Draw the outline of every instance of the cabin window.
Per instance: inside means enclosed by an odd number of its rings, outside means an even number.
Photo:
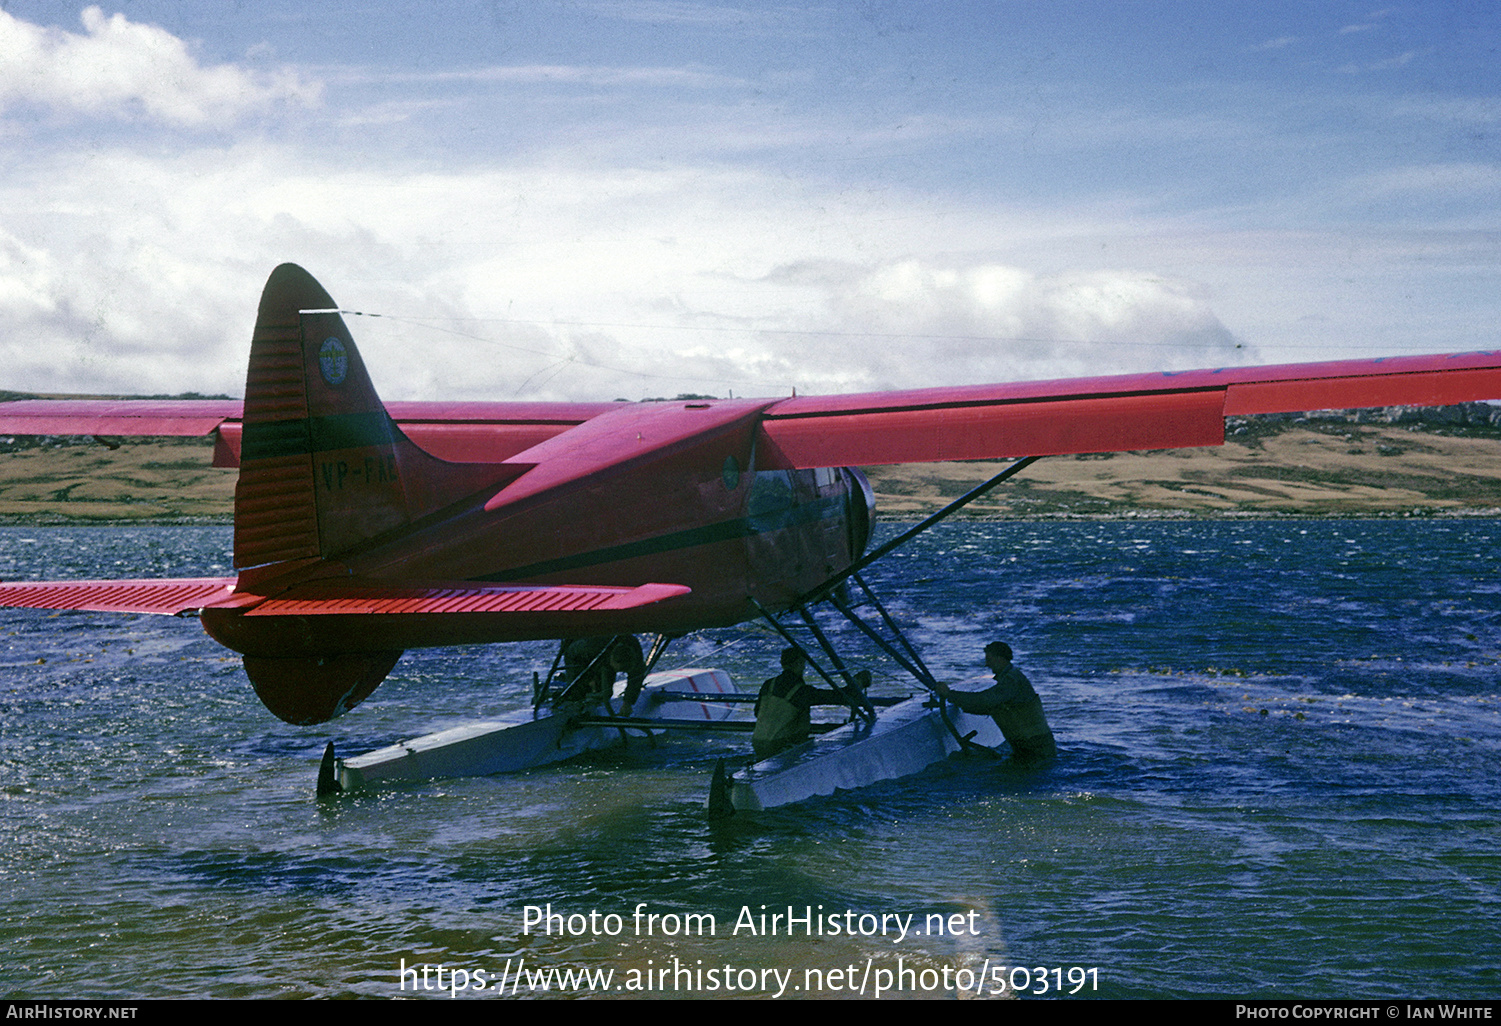
[[[781,470],[757,471],[754,476],[748,502],[748,512],[753,517],[774,513],[791,508],[795,503],[791,477],[789,472]]]

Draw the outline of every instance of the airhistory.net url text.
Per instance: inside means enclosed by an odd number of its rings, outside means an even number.
[[[877,998],[894,993],[966,993],[978,996],[1002,996],[1007,994],[1068,995],[1099,989],[1097,967],[1032,967],[993,965],[989,959],[977,969],[913,964],[899,956],[892,967],[889,959],[866,958],[865,962],[826,968],[737,967],[730,964],[705,966],[702,959],[689,963],[674,956],[669,964],[623,970],[549,966],[529,968],[524,958],[507,960],[499,970],[472,969],[422,963],[410,966],[401,958],[398,974],[401,993],[446,992],[453,998],[462,993],[506,997],[547,993],[698,994],[760,994],[775,997],[836,992]]]

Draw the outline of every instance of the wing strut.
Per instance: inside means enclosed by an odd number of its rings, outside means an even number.
[[[794,600],[790,608],[798,608],[811,601],[818,601],[824,598],[842,583],[909,540],[990,491],[997,486],[1038,460],[1042,456],[1028,456],[1015,461],[1001,472],[872,552],[859,559],[843,572]]]

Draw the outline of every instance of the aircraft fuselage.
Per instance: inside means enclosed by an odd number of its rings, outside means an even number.
[[[339,565],[365,582],[429,580],[621,585],[660,582],[688,585],[692,594],[636,609],[605,614],[572,613],[565,624],[549,614],[333,615],[254,617],[231,610],[205,609],[203,626],[217,641],[245,655],[280,658],[625,632],[677,634],[740,622],[757,615],[751,599],[778,610],[848,567],[865,549],[873,506],[868,485],[857,469],[740,470],[750,459],[748,432],[737,456],[719,438],[683,448],[649,466],[596,474],[584,482],[489,512],[476,500],[431,523],[417,525],[390,541],[345,555]]]

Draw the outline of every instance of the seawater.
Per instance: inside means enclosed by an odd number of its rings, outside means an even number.
[[[643,741],[528,774],[419,783],[316,803],[311,790],[326,740],[347,754],[527,705],[532,671],[546,672],[554,647],[534,644],[410,652],[365,706],[324,727],[289,728],[259,707],[237,663],[190,620],[0,609],[0,990],[12,997],[97,998],[450,995],[463,971],[461,997],[503,999],[586,994],[608,970],[607,994],[698,997],[757,996],[857,993],[882,980],[905,996],[952,996],[958,984],[1101,996],[1494,997],[1501,989],[1501,771],[1501,579],[1496,520],[1141,521],[945,524],[873,569],[869,577],[940,677],[979,678],[985,641],[1006,638],[1042,696],[1062,750],[1053,768],[1030,774],[984,759],[953,760],[920,776],[714,825],[702,811],[713,761],[744,756],[744,739]],[[0,579],[228,574],[228,528],[0,528]],[[779,640],[755,625],[683,638],[663,665],[721,665],[748,689],[775,671]],[[888,694],[903,690],[891,665],[862,657]],[[594,973],[585,982],[533,975],[548,969]]]

